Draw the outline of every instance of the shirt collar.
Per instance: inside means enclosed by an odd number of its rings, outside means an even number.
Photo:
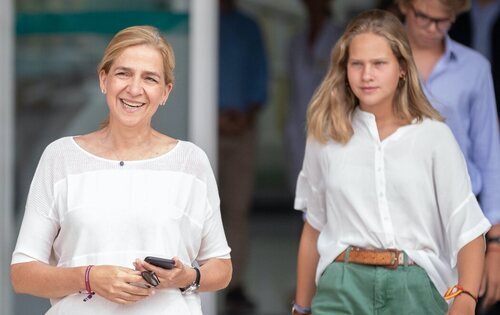
[[[368,123],[375,122],[375,115],[369,112],[368,112],[361,110],[359,106],[356,106],[354,110],[353,120],[356,121],[360,121],[364,123]]]
[[[365,126],[368,130],[370,134],[376,142],[380,143],[379,136],[376,122],[376,118],[374,114],[361,110],[359,106],[356,106],[353,116],[353,125],[360,123]],[[391,141],[399,139],[403,135],[413,126],[417,124],[418,121],[415,117],[410,124],[403,126],[399,127],[393,134],[386,138],[383,142],[388,142],[385,140]]]
[[[378,133],[376,122],[376,118],[374,114],[361,110],[359,106],[356,106],[353,116],[353,127],[356,133],[356,125],[360,126],[364,126],[361,128],[366,128],[366,129],[373,139],[377,142],[379,142],[379,138]]]
[[[451,61],[456,60],[458,56],[457,49],[457,43],[452,40],[451,39],[447,33],[444,39],[445,50],[443,56],[446,60]]]

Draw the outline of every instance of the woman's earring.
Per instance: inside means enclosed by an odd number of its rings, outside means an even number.
[[[106,94],[106,93],[105,89],[101,89],[102,94]]]

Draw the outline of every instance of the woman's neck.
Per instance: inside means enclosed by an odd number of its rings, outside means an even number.
[[[102,141],[104,142],[111,148],[117,152],[121,152],[128,151],[136,149],[140,150],[151,146],[156,134],[155,130],[150,127],[138,129],[136,128],[116,127],[110,124],[102,130]]]

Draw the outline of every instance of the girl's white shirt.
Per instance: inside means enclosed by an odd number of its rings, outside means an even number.
[[[118,161],[101,158],[84,150],[70,137],[64,137],[50,144],[43,153],[31,185],[23,221],[11,264],[33,261],[38,261],[62,267],[68,267],[105,264],[133,268],[133,260],[151,255],[167,258],[177,256],[186,264],[190,265],[195,261],[200,264],[211,258],[229,258],[230,249],[227,244],[221,220],[219,198],[215,179],[207,157],[201,149],[189,142],[179,141],[172,150],[156,158],[137,161],[125,161],[122,167]],[[116,304],[96,295],[86,302],[82,302],[86,294],[73,294],[60,299],[51,300],[52,307],[47,314],[201,314],[199,295],[183,296],[178,289],[159,289],[156,294],[142,301],[129,305]]]
[[[322,144],[312,138],[308,138],[303,166],[298,178],[295,203],[295,209],[304,211],[307,222],[320,232],[317,247],[320,257],[316,274],[316,282],[327,266],[350,245],[369,248],[404,250],[417,264],[424,268],[439,292],[444,293],[449,286],[456,284],[458,275],[456,266],[458,251],[469,242],[488,231],[491,226],[483,214],[472,190],[463,155],[450,130],[444,123],[428,119],[401,127],[388,137],[380,141],[375,116],[356,108],[351,122],[355,133],[346,145],[332,141]]]

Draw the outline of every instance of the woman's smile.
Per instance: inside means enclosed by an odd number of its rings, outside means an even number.
[[[147,103],[136,102],[128,100],[120,99],[121,103],[128,107],[137,108],[143,107]]]

